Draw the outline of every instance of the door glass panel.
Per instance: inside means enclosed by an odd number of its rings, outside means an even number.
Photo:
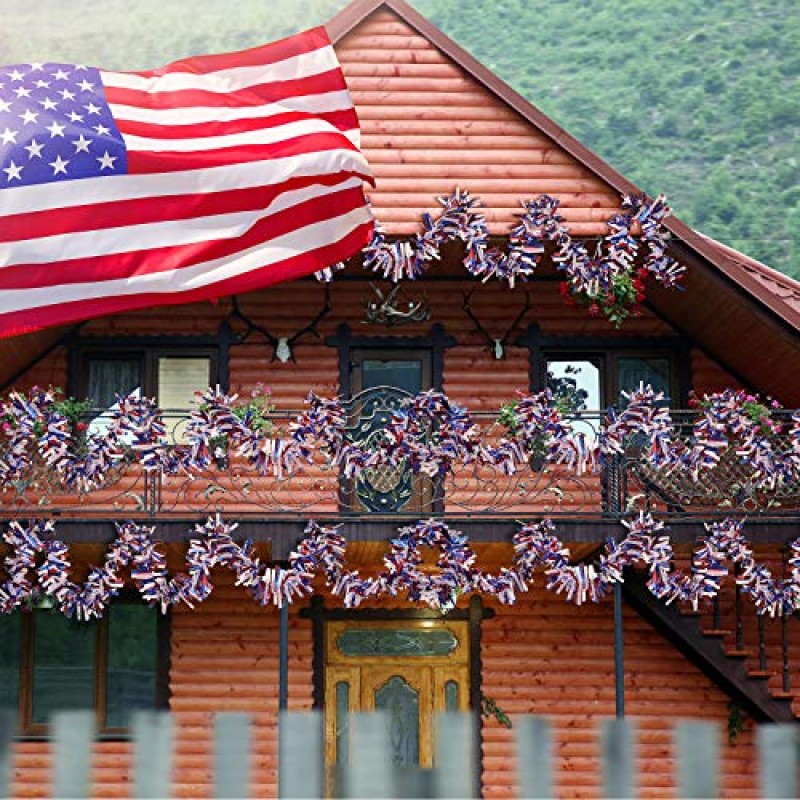
[[[340,681],[335,686],[336,720],[336,764],[341,767],[349,762],[349,720],[350,688],[348,682]]]
[[[399,656],[403,655],[424,656],[433,656],[448,655],[457,647],[458,641],[451,631],[445,629],[433,630],[410,630],[383,628],[354,628],[343,631],[336,639],[336,645],[342,653],[348,656]]]
[[[17,612],[10,615],[0,615],[0,709],[17,709],[18,704],[20,642],[21,614]]]
[[[375,709],[387,712],[389,728],[389,738],[393,764],[398,767],[411,767],[419,765],[419,692],[415,690],[401,677],[396,675],[375,692]]]
[[[363,390],[384,386],[401,389],[413,395],[418,394],[422,389],[422,363],[421,359],[396,360],[364,359],[361,366]]]
[[[75,621],[47,610],[35,612],[32,723],[46,723],[53,712],[66,709],[92,709],[94,705],[94,659],[96,635],[96,623],[84,623]]]
[[[657,392],[664,392],[665,398],[662,405],[669,405],[670,395],[670,359],[663,357],[619,357],[616,363],[617,369],[618,403],[620,407],[626,406],[626,399],[621,395],[623,391],[631,392],[637,389],[641,383],[648,384]]]
[[[108,652],[106,714],[106,727],[113,728],[127,727],[130,723],[129,716],[132,711],[152,709],[155,703],[157,662],[157,609],[143,605],[131,604],[114,604],[109,611]]]
[[[445,711],[459,711],[459,687],[457,682],[453,680],[448,680],[445,684],[444,690],[445,696]]]

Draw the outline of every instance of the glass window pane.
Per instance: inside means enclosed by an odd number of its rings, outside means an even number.
[[[622,395],[622,391],[630,392],[636,390],[641,383],[648,384],[657,392],[663,392],[665,396],[664,405],[668,405],[670,397],[670,359],[665,357],[626,357],[617,358],[617,369],[618,405],[623,406],[627,403]]]
[[[386,712],[392,760],[395,767],[406,767],[419,766],[419,692],[411,686],[400,675],[395,675],[374,693],[375,709]]]
[[[346,765],[349,761],[349,706],[350,688],[348,682],[340,681],[335,685],[336,699],[336,764],[340,766]]]
[[[552,392],[562,412],[568,415],[586,411],[597,411],[603,408],[602,375],[600,365],[587,359],[553,359],[547,361],[547,386]],[[589,418],[584,420],[570,420],[574,431],[584,434],[590,441],[597,436],[597,420]]]
[[[442,629],[429,630],[385,628],[348,628],[336,637],[336,646],[345,656],[437,656],[448,655],[454,651],[458,645],[458,640],[450,630]]]
[[[106,708],[106,728],[128,727],[131,711],[153,709],[155,704],[157,665],[157,610],[144,605],[132,604],[113,604],[109,610],[107,685]]]
[[[94,407],[100,409],[107,409],[114,405],[118,395],[126,395],[135,389],[140,388],[142,383],[141,362],[137,357],[93,357],[89,359],[88,393]]]
[[[588,360],[562,359],[547,360],[547,386],[559,402],[560,407],[566,412],[575,412],[583,410],[597,410],[602,408],[602,396],[601,373],[599,365]]]
[[[46,723],[53,712],[65,709],[92,709],[94,704],[94,661],[97,623],[78,622],[48,610],[36,610],[34,614],[34,651],[32,723]]]
[[[208,357],[189,358],[175,357],[159,357],[158,362],[158,404],[161,409],[168,412],[165,422],[170,440],[178,444],[185,444],[185,419],[192,407],[196,392],[205,390],[209,386],[211,362]]]
[[[16,710],[18,706],[19,672],[19,665],[21,641],[21,615],[18,611],[9,615],[0,615],[0,709],[11,709]]]
[[[448,680],[445,684],[445,711],[459,711],[459,686],[457,682],[453,680]]]
[[[422,389],[422,361],[418,359],[402,360],[391,360],[365,359],[362,363],[362,389],[368,389],[383,386],[401,389],[413,395],[418,394]]]

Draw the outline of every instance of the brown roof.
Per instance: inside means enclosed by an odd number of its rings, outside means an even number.
[[[770,294],[785,303],[786,307],[784,313],[788,316],[796,315],[800,316],[800,282],[731,247],[704,235],[704,238],[719,250],[729,261],[729,268],[733,273],[738,271],[740,280],[755,280],[765,287]]]

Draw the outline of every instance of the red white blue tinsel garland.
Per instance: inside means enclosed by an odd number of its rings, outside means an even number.
[[[101,616],[114,596],[124,587],[126,571],[145,602],[164,610],[181,602],[193,607],[213,593],[212,571],[227,568],[258,604],[282,606],[311,593],[315,576],[321,574],[332,593],[351,609],[369,598],[404,595],[411,601],[445,610],[453,607],[461,595],[476,592],[494,596],[504,604],[514,604],[519,593],[527,591],[537,569],[545,572],[546,588],[577,604],[601,600],[623,576],[623,569],[639,566],[649,571],[648,589],[665,602],[685,601],[697,608],[702,601],[716,597],[733,565],[736,583],[750,596],[759,614],[780,615],[800,610],[800,537],[790,543],[789,577],[776,579],[766,566],[758,564],[742,532],[743,522],[731,519],[705,525],[708,531],[695,548],[688,573],[676,568],[674,551],[662,523],[645,513],[623,523],[629,531],[619,542],[608,541],[606,553],[592,564],[572,564],[569,551],[557,537],[551,520],[525,525],[513,536],[514,564],[495,575],[482,572],[466,536],[434,518],[401,529],[384,559],[384,569],[379,575],[365,577],[345,567],[346,541],[336,528],[309,521],[304,537],[288,559],[288,566],[262,563],[248,540],[240,544],[232,537],[237,526],[216,516],[197,526],[187,548],[185,572],[171,576],[151,527],[135,522],[117,523],[117,538],[109,545],[103,564],[92,568],[82,586],[71,581],[68,545],[55,538],[54,521],[11,522],[1,538],[11,549],[4,562],[6,578],[0,585],[0,613],[8,613],[46,595],[63,614],[85,620]],[[437,572],[421,569],[423,547],[438,549]]]
[[[546,194],[523,202],[518,224],[509,232],[507,252],[489,245],[490,234],[480,199],[461,189],[456,189],[450,195],[437,198],[443,210],[435,217],[427,213],[422,215],[421,230],[410,240],[389,240],[377,224],[371,242],[362,250],[364,268],[394,282],[420,279],[433,262],[440,259],[443,246],[452,241],[462,242],[465,250],[462,262],[467,272],[483,281],[497,279],[513,289],[517,281],[526,281],[533,276],[549,242],[555,246],[553,261],[565,277],[564,289],[568,296],[583,299],[604,310],[617,325],[627,314],[626,307],[634,306],[644,291],[643,279],[650,277],[667,288],[678,288],[686,269],[666,253],[670,237],[662,222],[671,212],[662,195],[651,201],[644,195],[622,197],[622,211],[606,221],[610,232],[591,250],[581,241],[573,238],[563,217],[558,212],[560,201]],[[617,283],[623,276],[632,287],[624,299],[620,299]],[[317,273],[320,280],[331,281],[338,266]],[[638,238],[632,234],[637,224],[642,232]]]
[[[347,439],[347,411],[341,401],[309,395],[308,408],[289,424],[287,432],[263,433],[250,411],[235,413],[237,397],[212,388],[200,395],[184,430],[188,446],[172,447],[161,412],[153,400],[133,394],[122,398],[105,415],[103,428],[80,436],[59,407],[54,390],[35,389],[28,393],[12,392],[0,405],[0,489],[18,491],[40,463],[66,488],[83,493],[102,488],[115,470],[135,461],[143,470],[164,475],[199,474],[217,467],[222,446],[256,474],[282,479],[292,476],[319,457],[337,466],[346,478],[357,477],[364,469],[404,464],[415,473],[441,478],[462,464],[490,465],[509,475],[527,467],[534,451],[545,463],[560,464],[579,474],[596,468],[612,456],[621,454],[634,438],[645,463],[657,471],[688,470],[694,478],[718,467],[723,451],[734,455],[744,475],[759,492],[800,481],[800,413],[795,413],[790,424],[773,421],[764,405],[754,414],[754,398],[741,391],[728,390],[704,397],[688,437],[680,434],[660,393],[644,385],[625,395],[627,407],[607,411],[594,440],[573,429],[549,390],[520,397],[512,411],[513,424],[501,438],[481,428],[464,408],[439,391],[427,391],[409,399],[393,413],[381,436],[367,449]],[[789,447],[775,448],[775,435],[785,436]]]

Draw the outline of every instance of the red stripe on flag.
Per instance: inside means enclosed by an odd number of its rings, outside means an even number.
[[[302,277],[348,258],[367,244],[371,236],[373,223],[369,222],[357,227],[338,242],[304,252],[284,261],[195,290],[166,294],[154,293],[126,296],[118,296],[59,304],[0,315],[0,338],[19,335],[51,326],[62,325],[109,314],[158,306],[185,304],[246,292]]]
[[[189,244],[149,248],[84,258],[63,260],[53,264],[28,264],[0,269],[0,289],[4,290],[37,288],[49,284],[54,286],[132,278],[136,276],[186,268],[201,263],[229,256],[238,251],[244,251],[291,232],[348,212],[364,205],[363,189],[356,187],[321,197],[316,197],[257,221],[241,237],[207,240]],[[131,237],[130,246],[136,246],[135,237]]]
[[[291,111],[266,117],[244,118],[224,121],[220,120],[191,124],[177,125],[117,119],[117,125],[121,133],[133,136],[163,139],[184,139],[216,137],[257,130],[277,128],[288,123],[310,120],[322,120],[342,131],[348,131],[358,128],[358,120],[354,109],[336,111],[313,113],[303,111]]]

